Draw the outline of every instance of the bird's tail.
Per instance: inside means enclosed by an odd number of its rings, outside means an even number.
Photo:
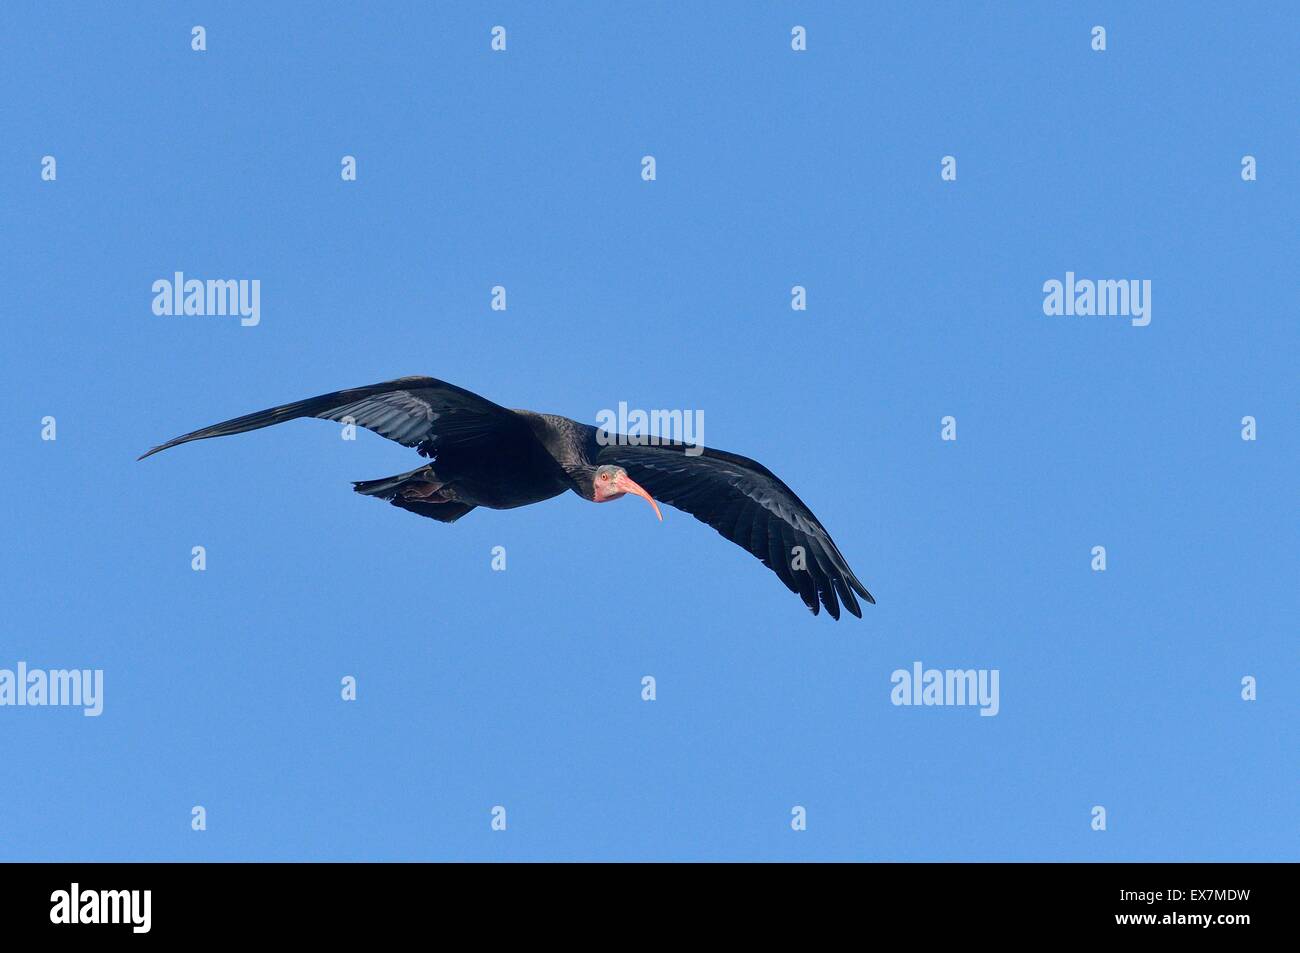
[[[437,483],[437,478],[431,466],[427,465],[408,472],[389,477],[363,481],[354,481],[353,485],[356,492],[389,501],[394,506],[446,523],[454,522],[472,510],[475,506],[455,501],[439,502],[417,498],[408,499],[401,492],[406,487],[424,488]]]
[[[431,467],[426,465],[411,471],[393,476],[371,480],[353,482],[354,490],[361,494],[390,500],[397,496],[403,486],[413,483],[428,483],[436,481]]]

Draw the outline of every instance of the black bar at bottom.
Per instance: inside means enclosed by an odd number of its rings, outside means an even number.
[[[1221,941],[1285,929],[1291,914],[1280,909],[1296,873],[1293,864],[698,864],[694,865],[326,864],[103,864],[55,863],[0,865],[0,918],[6,938],[33,936],[94,941],[114,933],[124,938],[206,939],[275,935],[372,938],[405,927],[476,923],[492,933],[530,924],[561,928],[624,921],[631,935],[700,920],[717,928],[763,929],[780,922],[847,923],[867,937],[898,928],[909,935],[965,937],[1124,934],[1181,941],[1199,935]]]

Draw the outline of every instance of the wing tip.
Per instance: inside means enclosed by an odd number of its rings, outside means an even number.
[[[853,589],[870,604],[876,604],[876,600],[861,582],[854,575],[848,574],[848,581]]]

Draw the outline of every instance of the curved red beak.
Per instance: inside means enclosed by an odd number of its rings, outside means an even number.
[[[656,502],[645,489],[625,475],[621,475],[615,484],[615,489],[620,492],[634,494],[648,501],[653,508],[659,520],[663,520],[662,514]]]

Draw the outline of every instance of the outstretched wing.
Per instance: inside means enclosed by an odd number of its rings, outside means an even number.
[[[855,616],[862,617],[855,592],[874,605],[875,600],[854,574],[827,531],[794,492],[764,466],[743,456],[705,448],[699,455],[688,454],[683,444],[631,446],[609,445],[600,452],[598,463],[619,465],[657,500],[684,510],[756,556],[817,615],[822,604],[834,619],[840,618],[839,601]]]
[[[526,440],[534,439],[526,422],[517,414],[467,390],[431,377],[411,377],[335,392],[264,410],[220,423],[177,437],[147,451],[140,459],[181,444],[197,440],[242,433],[299,418],[310,417],[341,422],[347,420],[430,457],[449,445],[469,449],[511,437]]]

